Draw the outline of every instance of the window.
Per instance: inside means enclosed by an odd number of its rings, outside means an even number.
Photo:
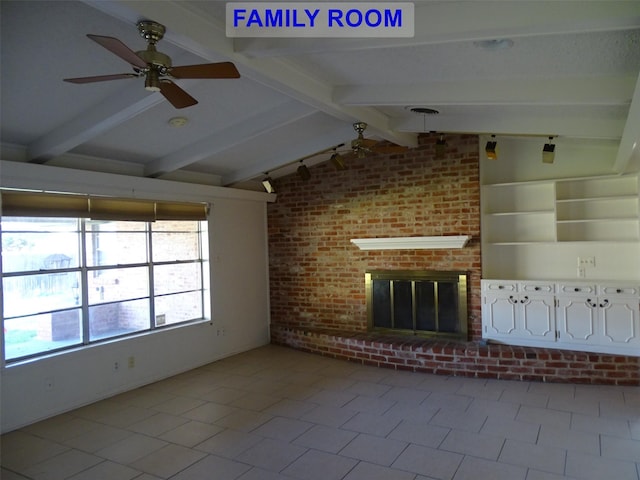
[[[208,275],[205,251],[206,223],[196,220],[158,220],[154,222],[52,217],[3,216],[1,220],[4,348],[5,360],[9,362],[105,340],[204,318],[206,281]]]

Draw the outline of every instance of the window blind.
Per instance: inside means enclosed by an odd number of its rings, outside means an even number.
[[[158,201],[109,197],[95,197],[87,195],[10,191],[1,191],[1,201],[0,212],[2,216],[59,217],[71,217],[88,218],[100,220],[147,221],[164,220],[206,220],[209,208],[207,203]]]

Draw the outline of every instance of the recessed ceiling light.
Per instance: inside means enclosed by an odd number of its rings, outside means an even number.
[[[188,123],[188,119],[185,117],[173,117],[167,122],[173,127],[178,128],[183,127]]]
[[[506,49],[512,47],[514,42],[511,39],[505,38],[503,39],[492,39],[486,40],[474,41],[474,46],[487,50],[491,50],[491,51],[495,50]]]
[[[425,107],[408,107],[411,112],[419,114],[428,115],[436,115],[440,113],[438,110],[433,109]]]

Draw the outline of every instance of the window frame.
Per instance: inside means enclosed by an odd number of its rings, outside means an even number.
[[[98,344],[185,326],[197,323],[210,321],[210,307],[207,303],[207,293],[210,289],[208,249],[208,225],[207,220],[186,219],[182,220],[172,219],[166,221],[175,221],[196,222],[196,230],[190,231],[197,239],[196,258],[190,259],[153,261],[153,234],[159,232],[152,227],[158,223],[152,221],[140,220],[135,222],[144,224],[144,231],[146,254],[146,261],[122,264],[97,264],[89,266],[87,260],[87,248],[91,248],[90,236],[92,232],[90,228],[91,219],[87,218],[69,216],[76,221],[78,227],[74,232],[78,237],[78,266],[55,269],[13,271],[5,273],[0,262],[0,288],[2,292],[0,299],[3,329],[2,338],[2,364],[6,366],[92,346]],[[26,277],[42,274],[77,272],[80,278],[79,292],[77,307],[80,311],[80,335],[77,341],[58,347],[18,356],[7,359],[5,320],[13,320],[38,315],[74,311],[73,307],[34,312],[5,318],[4,314],[5,310],[4,279]],[[96,303],[89,300],[90,276],[92,272],[117,269],[140,268],[147,268],[148,282],[146,295],[129,298]],[[100,305],[117,304],[133,300],[146,300],[148,307],[148,326],[138,330],[119,334],[96,337],[91,332],[92,326],[90,308]],[[186,264],[196,265],[200,275],[198,288],[156,294],[154,282],[154,268],[161,266]],[[156,298],[195,292],[200,301],[197,307],[201,316],[173,322],[158,324],[155,308]],[[23,218],[47,219],[34,215],[30,215]],[[0,241],[4,234],[0,227]],[[114,230],[115,234],[127,230]]]

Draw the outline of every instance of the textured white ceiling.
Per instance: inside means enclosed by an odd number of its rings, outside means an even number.
[[[553,134],[570,138],[606,139],[620,142],[623,165],[640,137],[638,74],[640,70],[640,1],[545,2],[537,1],[416,2],[416,37],[409,39],[228,39],[224,33],[225,2],[171,1],[155,2],[103,1],[1,1],[0,6],[0,137],[3,159],[51,163],[159,176],[189,172],[202,174],[203,181],[230,184],[262,176],[268,170],[275,176],[292,170],[280,167],[354,138],[353,121],[369,122],[366,136],[414,146],[418,133],[425,131],[541,135]],[[160,94],[145,91],[140,78],[81,85],[65,83],[62,78],[131,72],[129,65],[86,37],[87,33],[117,37],[135,51],[146,45],[134,25],[140,19],[153,19],[167,26],[167,33],[157,48],[172,57],[174,65],[234,61],[242,76],[239,80],[177,80],[200,104],[181,110],[174,109]],[[511,38],[512,48],[489,51],[474,45],[475,40]],[[409,112],[410,105],[438,108],[440,115],[427,117]],[[188,124],[179,130],[168,125],[170,117],[187,116]]]

